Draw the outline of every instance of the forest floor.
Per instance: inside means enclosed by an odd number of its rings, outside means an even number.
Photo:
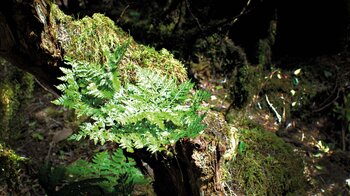
[[[268,111],[260,110],[250,113],[249,118],[262,126],[268,131],[274,132],[288,143],[294,146],[296,152],[302,156],[305,164],[305,174],[308,180],[308,195],[349,195],[349,188],[346,182],[350,177],[350,156],[349,151],[342,150],[341,140],[334,139],[334,135],[340,132],[339,128],[333,118],[329,118],[329,115],[322,113],[307,115],[307,119],[291,117],[285,126],[278,125],[274,116],[274,112]],[[67,165],[82,157],[86,157],[91,158],[94,153],[109,147],[109,145],[100,146],[96,146],[88,142],[76,142],[65,140],[77,127],[74,122],[72,113],[51,103],[55,97],[37,84],[32,102],[24,108],[22,112],[26,113],[26,125],[22,127],[20,136],[8,145],[20,155],[30,158],[30,163],[23,179],[31,186],[26,189],[22,189],[18,195],[45,195],[44,190],[39,184],[39,170],[45,163],[49,162],[53,165]],[[210,78],[200,78],[198,87],[208,90],[212,94],[209,104],[211,104],[213,109],[224,112],[230,107],[230,96],[227,90],[218,81],[222,81],[221,78],[215,78],[215,81]],[[142,187],[141,190],[134,190],[135,196],[142,192]]]
[[[292,145],[296,153],[301,156],[305,165],[304,172],[306,178],[308,182],[307,186],[307,195],[323,195],[327,196],[340,195],[350,195],[350,152],[349,131],[345,130],[337,115],[334,111],[335,105],[339,100],[344,101],[341,96],[346,96],[349,91],[350,71],[350,60],[349,55],[342,55],[338,54],[333,56],[322,56],[311,58],[286,59],[279,64],[284,64],[288,71],[288,66],[293,67],[297,64],[301,67],[308,64],[310,69],[307,74],[303,74],[303,81],[320,82],[320,84],[313,84],[313,86],[319,94],[303,108],[300,111],[292,113],[284,122],[279,123],[273,111],[262,108],[256,109],[255,104],[260,106],[258,95],[253,98],[258,101],[252,101],[249,107],[245,108],[243,112],[234,110],[232,112],[245,113],[242,115],[235,115],[236,117],[249,118],[252,122],[261,126],[267,131],[273,132],[287,143]],[[223,88],[225,79],[211,73],[208,69],[205,74],[197,73],[200,87],[209,91],[212,95],[211,100],[212,108],[227,114],[231,104],[229,91]],[[284,80],[292,79],[292,74],[285,74],[286,70],[274,69],[265,73],[267,79],[277,73],[282,75],[280,80]],[[322,71],[324,75],[331,74],[326,70],[332,70],[334,77],[328,80],[320,79],[316,80],[317,75]],[[239,119],[235,119],[236,124],[240,125]],[[273,96],[280,96],[277,90]],[[287,88],[282,86],[277,86],[280,88]],[[288,91],[291,89],[282,89]]]

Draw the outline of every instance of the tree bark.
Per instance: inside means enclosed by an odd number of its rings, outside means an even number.
[[[59,67],[64,66],[60,49],[58,44],[54,41],[48,20],[49,12],[49,5],[43,0],[37,0],[33,1],[25,0],[21,1],[11,0],[5,0],[0,2],[0,56],[7,60],[13,65],[31,73],[44,84],[52,89],[54,85],[58,84],[57,77],[61,74]]]

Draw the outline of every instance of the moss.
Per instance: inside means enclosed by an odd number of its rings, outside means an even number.
[[[249,104],[252,100],[254,95],[257,95],[261,89],[263,82],[263,68],[261,65],[257,66],[243,65],[238,71],[237,78],[233,87],[231,91],[231,95],[234,101],[234,104],[236,108],[243,108]]]
[[[22,71],[21,71],[16,68],[11,66],[5,61],[0,63],[0,67],[2,80],[0,82],[0,137],[2,141],[6,141],[10,135],[14,136],[16,135],[13,129],[16,129],[19,125],[23,124],[23,113],[19,112],[20,108],[31,98],[34,86],[34,81],[31,75]]]
[[[0,109],[1,109],[2,116],[1,121],[1,133],[2,138],[7,138],[6,132],[9,128],[10,121],[11,119],[14,115],[14,110],[19,107],[18,106],[19,104],[17,100],[13,100],[14,95],[14,91],[8,83],[2,83],[0,86],[0,92],[1,98],[0,96],[1,101],[0,105],[1,105]]]
[[[251,130],[242,130],[239,137],[240,143],[238,148],[239,150],[235,160],[227,163],[226,167],[231,175],[231,179],[227,181],[231,189],[235,189],[248,195],[304,195],[304,186],[306,182],[303,175],[304,166],[302,160],[293,151],[292,147],[274,134],[260,129],[253,129]]]
[[[64,55],[78,61],[86,61],[94,63],[103,64],[108,60],[106,53],[106,51],[114,52],[117,47],[126,45],[127,49],[124,56],[119,63],[119,70],[123,79],[132,81],[133,74],[136,66],[145,67],[157,70],[164,74],[177,78],[179,82],[187,80],[187,72],[182,63],[174,58],[167,50],[163,49],[158,52],[153,48],[142,45],[136,43],[131,36],[126,33],[120,28],[115,25],[113,21],[101,14],[95,14],[91,17],[85,17],[79,20],[76,20],[72,17],[66,15],[58,9],[56,5],[51,6],[50,21],[52,28],[58,29],[54,37],[60,44],[64,51]]]
[[[17,185],[20,183],[21,165],[26,159],[15,154],[15,152],[10,149],[6,148],[4,145],[0,144],[0,187],[6,185],[4,186],[10,189],[16,189]]]

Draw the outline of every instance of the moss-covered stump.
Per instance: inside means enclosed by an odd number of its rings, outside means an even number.
[[[155,191],[158,195],[225,195],[225,180],[227,176],[227,172],[224,166],[225,162],[232,159],[235,153],[237,144],[236,135],[236,130],[228,124],[222,114],[214,111],[209,111],[203,122],[207,127],[200,136],[193,139],[183,139],[177,142],[172,151],[160,152],[152,154],[144,150],[136,150],[132,156],[137,160],[147,163],[153,170],[155,180],[153,184]]]
[[[225,161],[230,160],[234,157],[236,150],[237,143],[236,134],[237,134],[236,129],[231,126],[226,122],[225,118],[222,114],[218,112],[210,111],[202,122],[208,126],[201,135],[190,141],[194,148],[192,152],[191,159],[194,168],[196,168],[198,176],[195,178],[200,186],[200,191],[201,195],[220,195],[217,193],[224,193],[224,186],[225,172],[223,169],[223,165]],[[213,190],[217,190],[214,193]]]
[[[174,58],[172,54],[165,49],[157,51],[153,48],[136,43],[131,36],[126,33],[120,28],[116,26],[112,20],[101,14],[95,14],[91,17],[85,17],[80,20],[76,20],[72,17],[66,15],[58,9],[56,5],[52,5],[50,15],[51,30],[54,32],[54,37],[59,44],[61,45],[64,52],[64,56],[79,61],[101,64],[103,64],[110,59],[107,54],[109,52],[113,53],[118,47],[124,46],[126,50],[118,66],[118,70],[124,82],[133,81],[133,77],[135,77],[135,71],[136,67],[144,67],[157,70],[162,74],[172,76],[180,82],[187,80],[187,72],[182,63]]]
[[[0,78],[1,76],[0,85],[0,140],[4,142],[8,140],[10,136],[16,136],[19,132],[20,126],[24,124],[23,117],[24,119],[24,114],[20,112],[20,108],[26,104],[31,98],[34,87],[34,81],[33,77],[29,74],[22,71],[10,65],[6,61],[2,60],[0,62]]]
[[[304,190],[306,182],[303,174],[304,170],[302,159],[294,153],[292,147],[274,134],[260,129],[252,129],[250,130],[244,130],[240,131],[239,136],[240,142],[238,146],[238,153],[235,160],[231,161],[226,164],[227,171],[230,176],[227,182],[230,190],[242,192],[247,195],[301,195],[306,194]]]

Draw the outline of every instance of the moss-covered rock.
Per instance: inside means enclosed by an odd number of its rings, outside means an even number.
[[[231,176],[226,183],[229,184],[228,189],[245,193],[247,195],[303,195],[306,182],[303,175],[304,171],[304,167],[301,158],[294,153],[292,147],[274,134],[257,128],[249,130],[244,130],[240,131],[240,142],[238,146],[238,153],[235,160],[231,161],[226,164],[226,167]]]

